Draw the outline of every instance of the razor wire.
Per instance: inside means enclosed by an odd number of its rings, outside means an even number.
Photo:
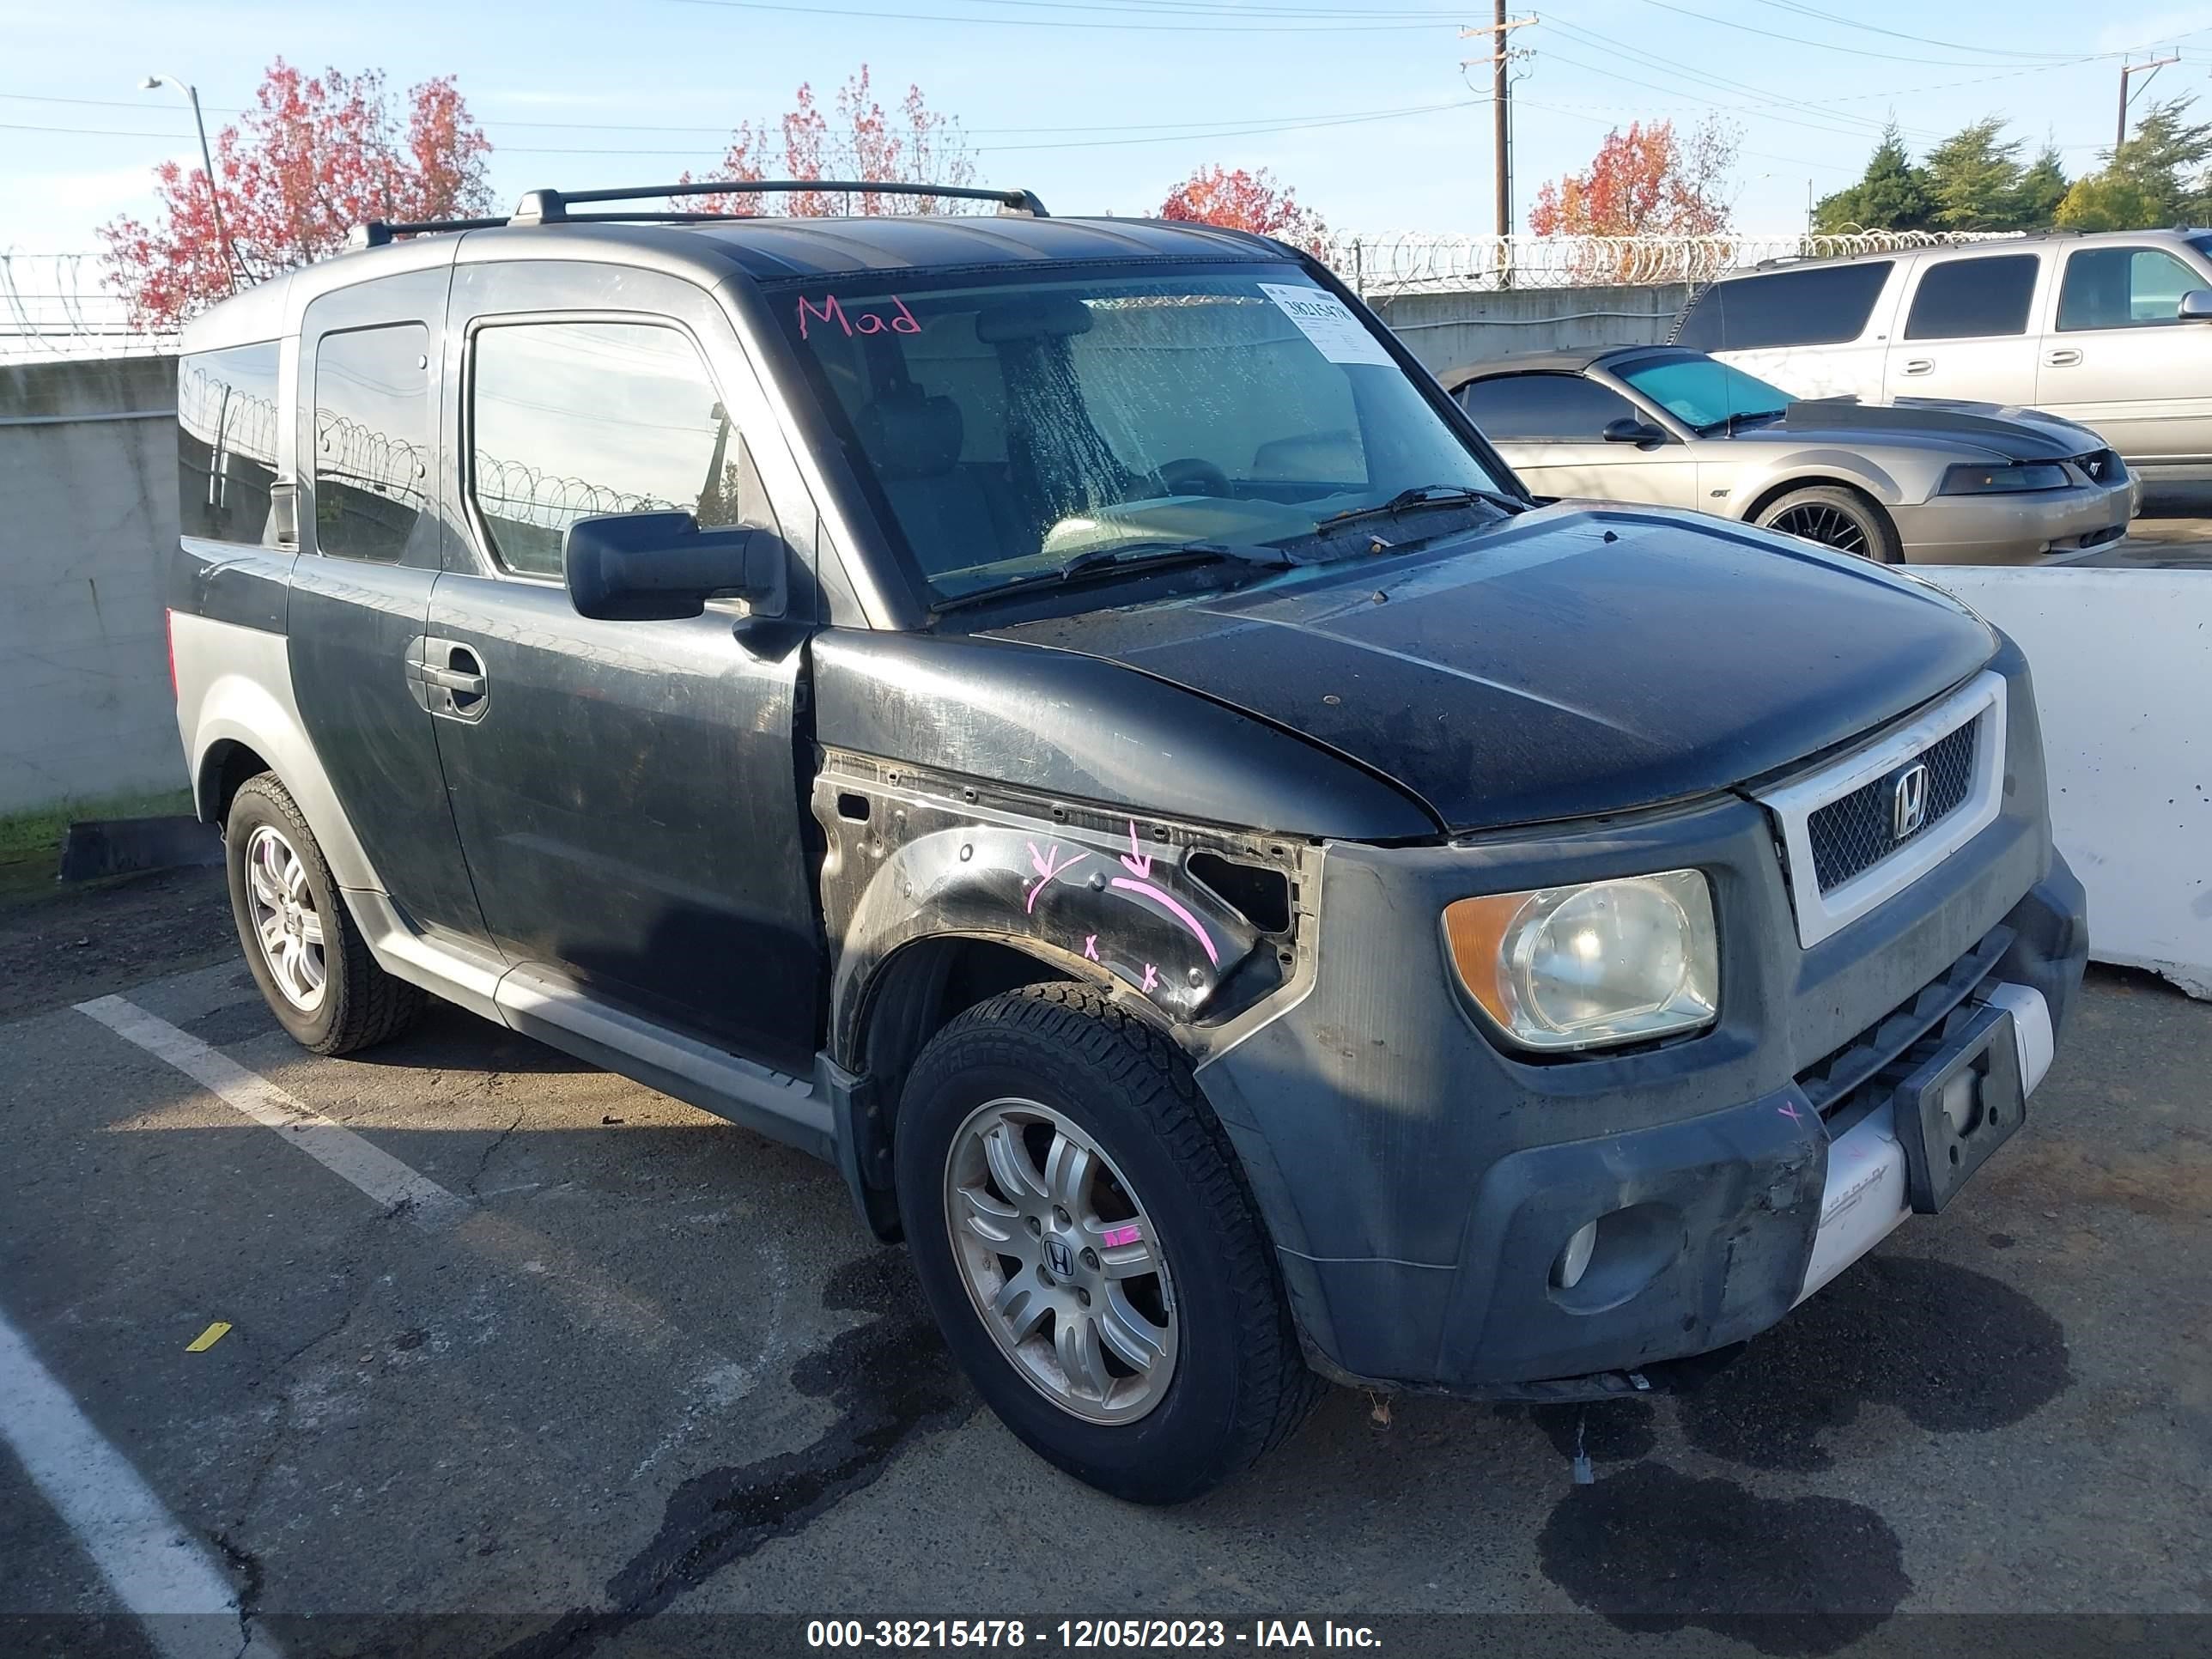
[[[1778,262],[1808,260],[2000,240],[2021,234],[1863,231],[1841,234],[1595,236],[1442,235],[1422,233],[1332,238],[1318,251],[1321,259],[1363,298],[1386,299],[1402,295],[1598,286],[1702,285],[1725,272]]]
[[[129,356],[172,352],[178,349],[178,331],[141,327],[123,295],[106,284],[100,255],[94,253],[38,254],[0,252],[0,361],[34,361],[46,358]]]
[[[1602,286],[1701,285],[1728,271],[1780,261],[1797,261],[2000,240],[2021,234],[1863,231],[1842,234],[1595,236],[1508,236],[1418,233],[1332,237],[1316,251],[1322,260],[1364,299],[1387,300],[1401,295]],[[100,255],[0,253],[0,361],[177,351],[179,330],[141,327],[125,297],[107,285]]]

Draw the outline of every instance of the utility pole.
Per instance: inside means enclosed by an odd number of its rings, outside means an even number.
[[[2179,56],[2151,60],[2141,64],[2124,64],[2120,73],[2120,88],[2118,125],[2116,129],[2115,152],[2126,142],[2128,113],[2131,100],[2130,78],[2137,73],[2154,73],[2158,69],[2179,62]]]
[[[1462,61],[1462,71],[1487,63],[1492,68],[1493,118],[1495,232],[1503,247],[1513,233],[1510,152],[1509,52],[1506,39],[1508,32],[1538,21],[1534,15],[1516,20],[1507,18],[1507,0],[1494,0],[1493,24],[1462,28],[1461,39],[1487,36],[1494,50],[1490,56]]]
[[[1496,214],[1496,233],[1501,239],[1510,235],[1512,229],[1510,139],[1508,57],[1504,35],[1507,24],[1507,0],[1494,0],[1493,109],[1493,136],[1495,155],[1494,197]]]

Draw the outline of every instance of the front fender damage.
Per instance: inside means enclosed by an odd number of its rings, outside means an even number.
[[[1281,984],[1293,959],[1302,869],[1310,849],[1297,841],[1101,810],[829,752],[816,779],[811,805],[825,837],[820,892],[832,954],[830,1049],[840,1066],[865,1070],[870,996],[884,965],[904,948],[921,939],[972,939],[1007,945],[1102,987],[1166,1027],[1188,1027],[1247,1005]],[[1284,911],[1255,920],[1192,872],[1210,858],[1261,887],[1279,884]]]
[[[863,1220],[886,1240],[899,1233],[890,1158],[897,1091],[921,1042],[964,1004],[950,983],[951,960],[970,945],[1005,947],[1041,964],[1047,974],[1090,982],[1167,1032],[1197,1064],[1251,1022],[1261,1021],[1310,975],[1303,943],[1314,938],[1322,849],[1311,842],[1108,809],[832,750],[823,753],[811,800],[824,842],[818,891],[831,962],[825,1073],[835,1100],[838,1158]]]

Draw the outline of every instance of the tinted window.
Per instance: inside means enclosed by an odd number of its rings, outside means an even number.
[[[333,556],[387,562],[398,560],[422,510],[428,491],[433,416],[428,389],[427,329],[411,323],[325,335],[317,345],[313,377],[315,538],[318,551]]]
[[[1786,392],[1735,367],[1703,356],[1683,353],[1612,362],[1611,372],[1690,427],[1699,429],[1725,426],[1732,416],[1770,418],[1784,411],[1790,400]]]
[[[2020,335],[2025,332],[2039,263],[2037,256],[2031,254],[1952,260],[1923,267],[1908,317],[1905,337],[1917,339]]]
[[[1504,376],[1471,383],[1461,390],[1457,398],[1486,437],[1494,441],[1600,441],[1606,424],[1617,419],[1641,419],[1634,407],[1621,395],[1577,376],[1562,374],[1534,374]]]
[[[1881,260],[1802,270],[1779,271],[1715,283],[1694,301],[1673,343],[1706,352],[1855,341],[1862,334],[1894,262]]]
[[[253,544],[263,543],[276,462],[278,345],[272,342],[188,356],[179,364],[178,386],[179,520],[182,535]]]
[[[492,326],[477,332],[471,349],[471,489],[495,553],[507,568],[529,574],[559,575],[565,529],[578,518],[640,511],[687,510],[705,527],[746,523],[775,527],[744,439],[736,433],[690,337],[675,329],[647,324],[564,322]]]
[[[2068,256],[2056,325],[2061,331],[2174,324],[2182,294],[2208,285],[2204,279],[2167,252],[2150,248],[2100,247],[2076,251]]]

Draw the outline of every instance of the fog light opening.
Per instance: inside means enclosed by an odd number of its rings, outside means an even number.
[[[1571,1237],[1554,1263],[1552,1276],[1554,1285],[1563,1289],[1572,1289],[1580,1282],[1591,1258],[1597,1236],[1597,1222],[1593,1220],[1585,1224]]]

